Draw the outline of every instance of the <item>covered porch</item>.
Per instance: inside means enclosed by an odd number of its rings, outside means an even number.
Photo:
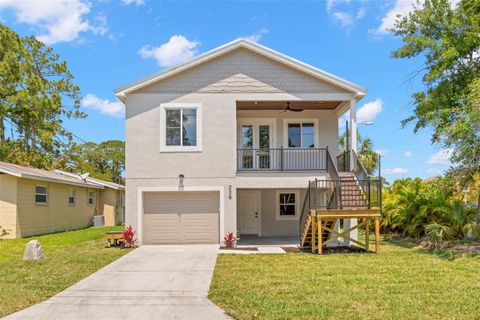
[[[346,111],[350,110],[348,139],[349,149],[356,151],[356,99],[346,99],[342,96],[331,95],[330,99],[306,100],[295,98],[291,100],[236,100],[237,128],[237,148],[236,152],[237,172],[241,174],[247,174],[253,172],[328,172],[331,166],[337,166],[339,131],[338,123],[340,118]]]

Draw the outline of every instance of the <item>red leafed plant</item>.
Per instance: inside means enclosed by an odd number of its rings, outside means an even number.
[[[136,232],[135,232],[131,226],[128,226],[123,232],[122,237],[123,235],[124,243],[124,247],[130,248],[134,248],[136,245],[137,240],[134,237]]]
[[[224,243],[226,248],[234,248],[236,245],[238,240],[240,240],[240,238],[238,238],[235,236],[233,232],[229,232],[231,233],[227,233],[224,238]]]

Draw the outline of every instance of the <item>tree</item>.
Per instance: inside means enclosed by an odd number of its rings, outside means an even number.
[[[379,164],[378,159],[378,155],[373,149],[373,143],[371,139],[367,137],[363,138],[357,130],[358,150],[358,156],[364,167],[368,175],[373,175]],[[343,133],[339,138],[339,150],[346,150],[346,133]]]
[[[118,140],[110,140],[98,144],[91,142],[87,142],[73,146],[69,151],[67,157],[68,161],[66,170],[77,173],[83,173],[88,172],[92,177],[121,184],[124,182],[123,174],[125,170],[125,142]]]
[[[403,126],[414,123],[414,132],[430,126],[433,130],[432,141],[453,150],[452,160],[463,177],[463,183],[467,184],[476,172],[480,172],[480,8],[480,0],[463,0],[454,5],[448,0],[423,0],[416,3],[414,10],[407,15],[398,18],[392,31],[403,39],[404,45],[392,53],[394,58],[409,58],[420,56],[425,60],[422,68],[416,71],[415,75],[423,73],[422,79],[425,89],[413,94],[413,114],[402,122]]]
[[[4,26],[0,25],[0,44],[6,43],[7,47],[3,46],[0,55],[0,65],[1,87],[6,88],[0,91],[0,137],[1,149],[0,156],[10,155],[10,157],[0,159],[25,165],[30,165],[42,168],[62,167],[57,161],[62,159],[62,153],[72,142],[71,134],[63,128],[62,123],[64,118],[82,118],[86,116],[80,109],[80,89],[73,82],[73,76],[69,71],[65,61],[61,61],[59,55],[39,41],[32,37],[21,38],[12,31]],[[4,121],[8,122],[14,132],[7,140],[5,136]]]

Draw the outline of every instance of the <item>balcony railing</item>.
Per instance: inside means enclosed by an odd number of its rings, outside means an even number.
[[[304,171],[328,171],[328,148],[285,148],[263,149],[256,149],[246,148],[244,149],[237,149],[237,171],[283,171],[287,172]]]

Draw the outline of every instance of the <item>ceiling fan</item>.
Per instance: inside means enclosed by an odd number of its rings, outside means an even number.
[[[290,112],[301,112],[305,110],[303,109],[292,109],[290,106],[290,102],[287,102],[287,104],[286,108],[282,111],[280,113],[292,111]]]

